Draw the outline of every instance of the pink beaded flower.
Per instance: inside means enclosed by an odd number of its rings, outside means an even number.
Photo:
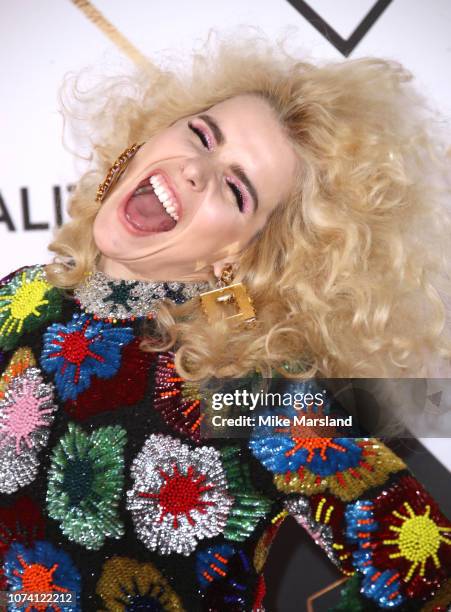
[[[49,434],[49,428],[54,418],[53,414],[56,409],[53,399],[53,385],[44,383],[39,369],[31,367],[11,380],[0,403],[0,463],[2,467],[0,474],[0,491],[7,493],[12,493],[33,481],[36,476],[39,463],[37,455],[40,450],[46,446]]]
[[[131,511],[137,535],[150,550],[157,550],[162,554],[176,553],[188,555],[196,548],[199,540],[216,536],[223,532],[234,499],[228,495],[226,478],[219,452],[212,447],[205,446],[191,450],[189,446],[171,437],[153,433],[146,441],[143,448],[133,462],[131,474],[135,482],[133,488],[127,492],[127,508]]]

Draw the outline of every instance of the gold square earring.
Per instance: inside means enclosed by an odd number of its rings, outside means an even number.
[[[256,321],[256,314],[252,304],[251,298],[248,294],[245,285],[241,282],[232,284],[233,278],[233,268],[231,264],[227,264],[223,269],[220,278],[217,283],[218,288],[204,293],[200,294],[201,301],[203,309],[210,322],[217,320],[220,316],[223,305],[230,304],[234,306],[236,313],[224,318],[228,319],[239,319],[246,323],[252,323]]]
[[[115,161],[109,170],[103,182],[98,187],[95,201],[101,203],[116,183],[127,167],[130,161],[139,149],[144,143],[139,144],[135,143],[124,151]]]

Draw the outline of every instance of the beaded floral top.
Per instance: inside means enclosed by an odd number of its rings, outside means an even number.
[[[283,436],[270,425],[243,439],[204,439],[199,435],[202,397],[200,389],[177,374],[173,352],[147,353],[140,349],[143,320],[161,296],[183,302],[201,288],[169,283],[165,286],[112,280],[96,274],[71,297],[48,283],[42,265],[19,269],[0,282],[0,590],[10,593],[51,593],[55,599],[9,604],[8,610],[158,611],[264,611],[265,584],[263,570],[271,543],[285,518],[292,514],[347,577],[351,575],[357,601],[350,610],[382,609],[444,611],[451,600],[451,525],[424,487],[410,474],[402,460],[375,438],[300,438],[289,428]],[[289,416],[294,406],[280,406],[280,412]]]

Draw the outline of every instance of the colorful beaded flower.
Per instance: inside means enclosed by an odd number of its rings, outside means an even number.
[[[345,574],[349,576],[355,574],[352,563],[352,553],[355,549],[355,545],[350,544],[344,539],[343,529],[345,506],[338,498],[328,495],[321,494],[308,497],[304,496],[290,497],[285,503],[286,509],[309,534],[316,543],[324,550],[331,561]]]
[[[103,601],[104,609],[107,612],[157,611],[183,612],[184,608],[179,598],[166,579],[151,562],[142,563],[126,557],[115,556],[109,559],[104,563],[101,576],[97,584],[96,591]]]
[[[0,287],[0,348],[7,350],[13,349],[22,333],[33,331],[49,320],[55,320],[60,316],[62,299],[59,290],[51,286],[46,280],[43,266],[35,266],[17,271],[6,284]]]
[[[175,368],[173,352],[158,354],[155,376],[154,399],[153,406],[161,415],[165,423],[181,435],[199,443],[200,439],[200,426],[202,421],[201,408],[202,398],[200,392],[199,385],[185,380],[179,376]]]
[[[27,548],[19,543],[13,543],[5,557],[5,572],[10,592],[23,591],[30,593],[72,593],[75,600],[71,603],[66,601],[63,609],[68,612],[80,612],[80,593],[81,585],[80,574],[67,553],[54,547],[46,541],[36,541],[33,547]],[[26,612],[37,610],[44,612],[51,610],[57,612],[62,609],[62,603],[41,603],[35,602],[26,608]]]
[[[19,498],[10,506],[0,507],[0,558],[2,561],[13,542],[18,542],[27,546],[32,546],[34,541],[44,537],[44,522],[39,508],[31,498],[23,496]],[[3,563],[0,563],[0,590],[7,590],[6,578],[3,572]]]
[[[100,379],[93,376],[89,388],[79,394],[75,400],[68,400],[65,404],[65,409],[70,417],[80,422],[97,414],[114,410],[123,406],[133,406],[144,398],[149,380],[149,370],[151,362],[155,359],[155,354],[141,351],[139,347],[141,340],[136,337],[132,342],[123,348],[121,364],[117,373],[111,379]]]
[[[221,449],[222,460],[226,473],[229,486],[229,492],[234,497],[234,502],[224,530],[224,537],[229,540],[240,542],[248,538],[252,533],[259,522],[268,512],[271,506],[271,502],[257,491],[252,484],[248,464],[241,461],[240,450],[238,447],[230,446]]]
[[[277,488],[286,493],[298,492],[309,495],[329,490],[336,496],[344,501],[355,499],[367,489],[385,482],[390,473],[405,469],[405,464],[387,448],[374,439],[359,439],[320,437],[305,437],[305,429],[295,424],[293,407],[278,410],[281,416],[290,420],[293,425],[287,428],[279,428],[268,424],[253,430],[249,444],[251,450],[267,469],[274,473],[274,482]]]
[[[251,566],[245,552],[226,544],[219,544],[198,552],[196,556],[196,568],[197,578],[203,592],[204,610],[230,610],[234,612],[241,612],[246,609],[248,588],[246,574],[251,573]]]
[[[377,602],[380,607],[385,608],[398,606],[407,598],[426,598],[434,594],[445,580],[451,566],[451,524],[440,511],[436,503],[416,480],[407,475],[384,491],[373,500],[361,500],[349,505],[346,511],[347,537],[358,544],[359,549],[354,555],[354,565],[363,575],[362,591],[369,598]]]
[[[83,391],[88,388],[93,376],[105,379],[110,378],[115,375],[120,366],[122,348],[133,340],[133,330],[127,327],[116,328],[111,324],[95,321],[83,314],[75,313],[71,321],[66,324],[52,324],[44,334],[44,345],[41,357],[41,364],[45,371],[49,373],[55,372],[55,384],[60,395],[63,400],[74,399]]]
[[[39,369],[30,367],[10,380],[0,404],[0,461],[2,468],[0,475],[0,491],[7,493],[12,493],[33,481],[37,474],[39,463],[37,455],[47,444],[50,426],[54,418],[53,414],[57,408],[53,401],[53,385],[44,383]]]
[[[162,554],[179,553],[187,556],[195,549],[199,540],[216,536],[223,532],[233,501],[227,491],[227,483],[219,452],[212,447],[205,446],[191,450],[189,446],[171,437],[153,433],[147,439],[142,449],[133,462],[131,474],[135,482],[133,488],[127,492],[127,508],[131,511],[138,537],[150,550],[157,550]]]
[[[90,436],[74,423],[69,423],[68,431],[53,449],[51,464],[48,474],[47,509],[50,517],[60,522],[61,531],[71,540],[92,550],[97,550],[103,545],[105,538],[120,538],[125,532],[118,515],[118,508],[123,486],[123,472],[124,468],[123,449],[126,443],[126,431],[118,426],[99,427]]]

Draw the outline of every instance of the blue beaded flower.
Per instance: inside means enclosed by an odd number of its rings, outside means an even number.
[[[46,541],[36,541],[32,547],[28,548],[21,544],[16,542],[12,544],[5,556],[4,566],[5,574],[8,584],[10,593],[25,591],[31,593],[59,593],[65,604],[58,604],[58,609],[63,609],[67,612],[80,612],[80,595],[81,583],[80,574],[67,553],[56,548]],[[37,609],[44,610],[40,603],[35,607],[26,601],[23,607],[15,604],[14,610],[31,610]],[[49,604],[45,610],[55,610],[55,604]],[[70,600],[70,592],[74,599]]]
[[[328,476],[356,465],[362,455],[362,449],[353,439],[345,438],[325,438],[301,437],[302,431],[294,425],[286,428],[270,425],[264,425],[253,431],[249,445],[252,452],[263,464],[267,469],[277,474],[296,471],[302,466],[306,466],[313,472],[322,476]],[[291,407],[277,409],[277,415],[283,418],[288,418],[292,424],[294,417],[300,415]],[[263,416],[274,414],[268,411]]]
[[[100,378],[110,378],[114,376],[120,367],[121,357],[121,349],[133,340],[133,332],[130,327],[115,328],[112,324],[92,320],[88,315],[75,313],[71,321],[66,324],[55,323],[49,327],[44,335],[44,346],[41,356],[41,365],[47,373],[55,372],[55,384],[62,399],[74,399],[89,387],[92,376],[96,376]]]
[[[292,406],[278,408],[276,413],[267,411],[259,418],[276,414],[289,422],[288,426],[279,427],[277,423],[273,424],[263,425],[253,430],[249,444],[250,449],[257,459],[270,471],[274,473],[274,482],[277,488],[286,493],[301,493],[310,495],[328,490],[343,501],[355,499],[368,488],[385,482],[390,472],[395,472],[405,468],[405,464],[387,448],[375,440],[358,438],[324,437],[326,433],[312,434],[302,425],[298,425],[295,417],[299,416]]]

